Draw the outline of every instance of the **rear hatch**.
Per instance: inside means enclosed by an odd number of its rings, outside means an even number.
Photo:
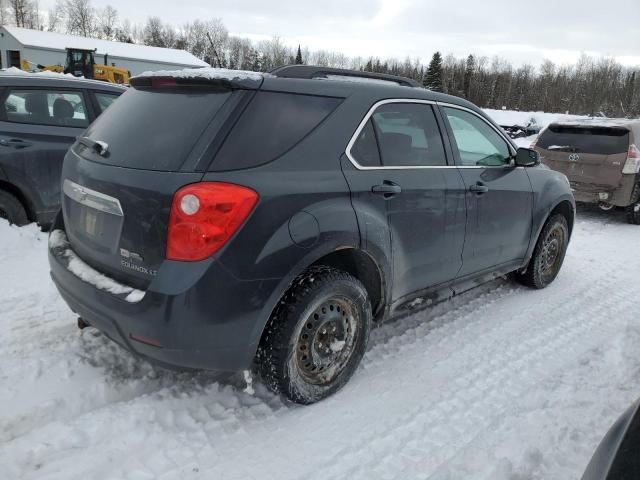
[[[228,79],[152,77],[133,79],[131,88],[97,119],[72,147],[65,158],[62,177],[63,187],[62,207],[66,232],[72,247],[83,260],[98,270],[126,284],[143,289],[150,283],[166,256],[167,230],[173,195],[182,186],[199,181],[233,121],[262,82],[262,78],[244,79],[234,83]]]
[[[630,137],[628,128],[617,126],[592,126],[552,124],[539,136],[535,147],[541,155],[543,163],[555,170],[559,171],[567,176],[574,187],[583,191],[599,191],[603,189],[612,189],[619,186],[622,178],[622,172],[628,154]]]

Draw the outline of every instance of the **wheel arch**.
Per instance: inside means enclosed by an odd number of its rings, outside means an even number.
[[[267,301],[260,317],[261,321],[257,322],[252,335],[251,349],[250,353],[252,358],[254,357],[269,321],[282,298],[291,287],[295,279],[313,266],[325,265],[346,271],[362,282],[372,301],[372,311],[375,320],[383,317],[387,310],[387,301],[389,297],[387,276],[388,266],[382,265],[383,259],[377,259],[371,254],[365,251],[356,245],[346,245],[327,250],[318,250],[305,256],[280,283]]]
[[[35,208],[31,203],[28,198],[22,191],[22,190],[13,184],[4,180],[0,179],[0,189],[9,193],[13,195],[18,199],[25,209],[29,221],[35,221],[36,219]]]
[[[567,198],[559,199],[559,200],[549,208],[547,212],[538,223],[535,227],[535,235],[532,235],[524,266],[526,267],[530,260],[541,233],[544,227],[552,216],[559,213],[565,217],[569,230],[569,240],[571,237],[575,221],[575,203],[571,200]]]

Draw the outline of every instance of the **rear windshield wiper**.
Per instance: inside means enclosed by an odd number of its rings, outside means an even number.
[[[105,156],[108,152],[108,145],[106,142],[98,140],[93,140],[87,137],[82,136],[77,138],[78,142],[87,147],[91,149],[100,155]]]

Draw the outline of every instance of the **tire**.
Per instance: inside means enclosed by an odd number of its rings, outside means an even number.
[[[629,224],[640,225],[640,184],[636,184],[632,193],[632,197],[634,200],[634,202],[626,207],[625,208],[626,217]]]
[[[298,404],[312,404],[331,395],[343,387],[356,370],[366,350],[372,318],[371,305],[367,292],[362,283],[348,273],[326,266],[316,266],[296,278],[272,315],[263,334],[256,358],[256,365],[261,378],[271,390]]]
[[[19,199],[12,194],[6,191],[0,190],[0,218],[6,219],[10,224],[14,224],[18,226],[26,225],[29,221],[26,211]]]
[[[521,283],[532,288],[539,289],[547,287],[557,276],[564,260],[568,244],[569,236],[569,231],[567,222],[565,217],[561,214],[557,214],[548,219],[539,236],[531,259],[526,269],[523,273],[516,273],[515,278]]]

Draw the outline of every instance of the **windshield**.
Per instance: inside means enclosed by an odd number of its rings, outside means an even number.
[[[543,132],[538,141],[537,146],[543,149],[579,153],[588,153],[606,155],[612,155],[627,152],[629,145],[629,131],[623,128],[617,127],[592,127],[570,126],[551,125],[548,129]]]

